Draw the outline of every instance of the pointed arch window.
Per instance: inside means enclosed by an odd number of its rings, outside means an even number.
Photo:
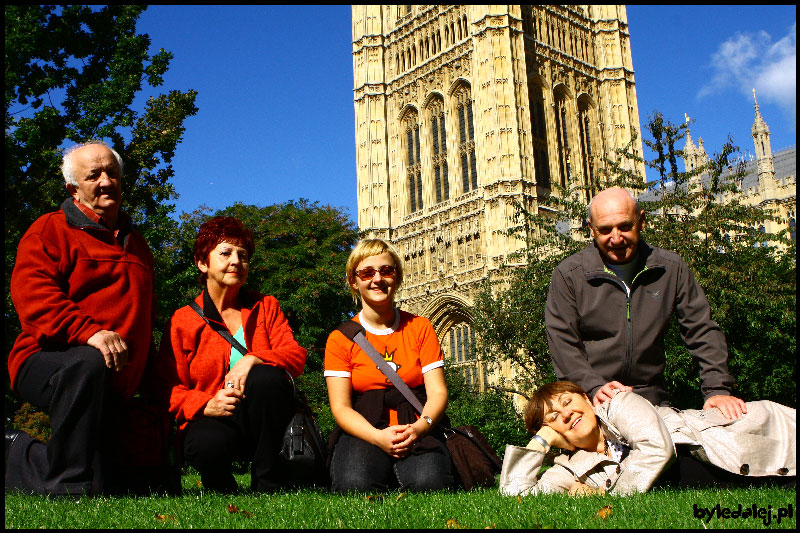
[[[465,193],[477,188],[478,184],[474,134],[473,110],[470,87],[464,86],[456,92],[457,106],[457,111],[459,123],[459,154],[461,162],[461,171],[463,191]]]
[[[442,98],[435,98],[429,106],[429,116],[430,128],[432,136],[433,160],[434,180],[436,199],[436,204],[449,199],[449,181],[447,159],[447,152],[446,129],[444,107],[444,102]]]
[[[536,181],[537,185],[548,189],[551,187],[550,180],[550,169],[548,152],[546,120],[544,109],[544,100],[541,86],[531,82],[529,85],[529,109],[531,122],[534,156],[534,170],[536,174]]]
[[[591,108],[588,102],[584,100],[579,103],[579,111],[578,124],[581,155],[581,159],[587,185],[593,186],[594,182],[594,158],[592,152],[592,146],[591,123],[590,114]],[[587,189],[587,202],[589,199]]]
[[[462,374],[467,384],[478,387],[480,385],[479,378],[479,372],[474,351],[475,341],[475,333],[469,323],[463,322],[452,327],[448,334],[449,338],[450,360]]]
[[[571,175],[570,160],[570,156],[568,117],[565,95],[563,91],[559,91],[554,94],[554,114],[556,129],[558,164],[559,162],[560,183],[562,187],[566,187],[568,181]]]
[[[416,110],[410,110],[406,115],[403,122],[405,133],[405,140],[407,156],[407,177],[409,204],[410,213],[412,213],[422,210],[423,206],[422,181],[421,175],[420,152],[420,129],[418,119],[418,114]]]

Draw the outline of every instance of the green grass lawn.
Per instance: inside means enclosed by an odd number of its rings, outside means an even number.
[[[12,528],[303,528],[454,528],[715,528],[796,528],[796,490],[771,488],[724,490],[694,490],[656,489],[649,493],[626,497],[596,496],[577,498],[561,495],[532,496],[521,498],[499,496],[496,489],[465,492],[443,492],[420,494],[394,492],[381,495],[336,496],[322,490],[301,490],[269,495],[256,495],[246,492],[235,495],[220,495],[206,492],[198,486],[198,476],[183,476],[184,491],[181,497],[101,497],[54,501],[43,497],[5,494],[5,528]],[[697,519],[695,509],[717,507],[712,518]],[[249,475],[239,477],[240,487],[249,485]],[[756,516],[741,516],[752,512],[755,505]]]

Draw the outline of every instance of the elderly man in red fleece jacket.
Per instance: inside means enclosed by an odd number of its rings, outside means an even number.
[[[19,243],[11,284],[11,295],[23,329],[9,354],[8,366],[12,387],[24,400],[47,411],[52,424],[52,437],[47,445],[19,431],[6,430],[6,488],[53,496],[95,494],[107,490],[111,475],[106,465],[123,462],[117,429],[127,424],[124,407],[139,389],[149,359],[155,305],[153,259],[145,239],[134,230],[130,218],[120,210],[123,168],[120,156],[102,141],[90,141],[67,150],[61,168],[70,195],[57,211],[43,215],[32,224]]]

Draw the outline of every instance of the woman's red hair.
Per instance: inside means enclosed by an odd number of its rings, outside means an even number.
[[[202,224],[195,242],[193,256],[195,264],[199,262],[208,263],[210,254],[219,243],[226,242],[241,246],[246,249],[248,256],[252,258],[255,246],[251,231],[237,218],[231,217],[218,216],[211,219]],[[205,283],[206,273],[201,273],[200,279],[201,283]]]

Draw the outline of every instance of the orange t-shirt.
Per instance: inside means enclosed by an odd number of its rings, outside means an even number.
[[[391,328],[384,330],[374,330],[360,320],[360,313],[355,319],[366,329],[366,338],[393,368],[408,386],[413,389],[423,384],[423,374],[444,365],[443,354],[436,334],[429,319],[396,309],[396,320]],[[357,344],[346,338],[340,331],[336,330],[328,336],[325,353],[324,377],[343,377],[350,378],[353,390],[358,393],[394,386],[366,353]],[[389,425],[398,424],[396,411],[389,410]]]

